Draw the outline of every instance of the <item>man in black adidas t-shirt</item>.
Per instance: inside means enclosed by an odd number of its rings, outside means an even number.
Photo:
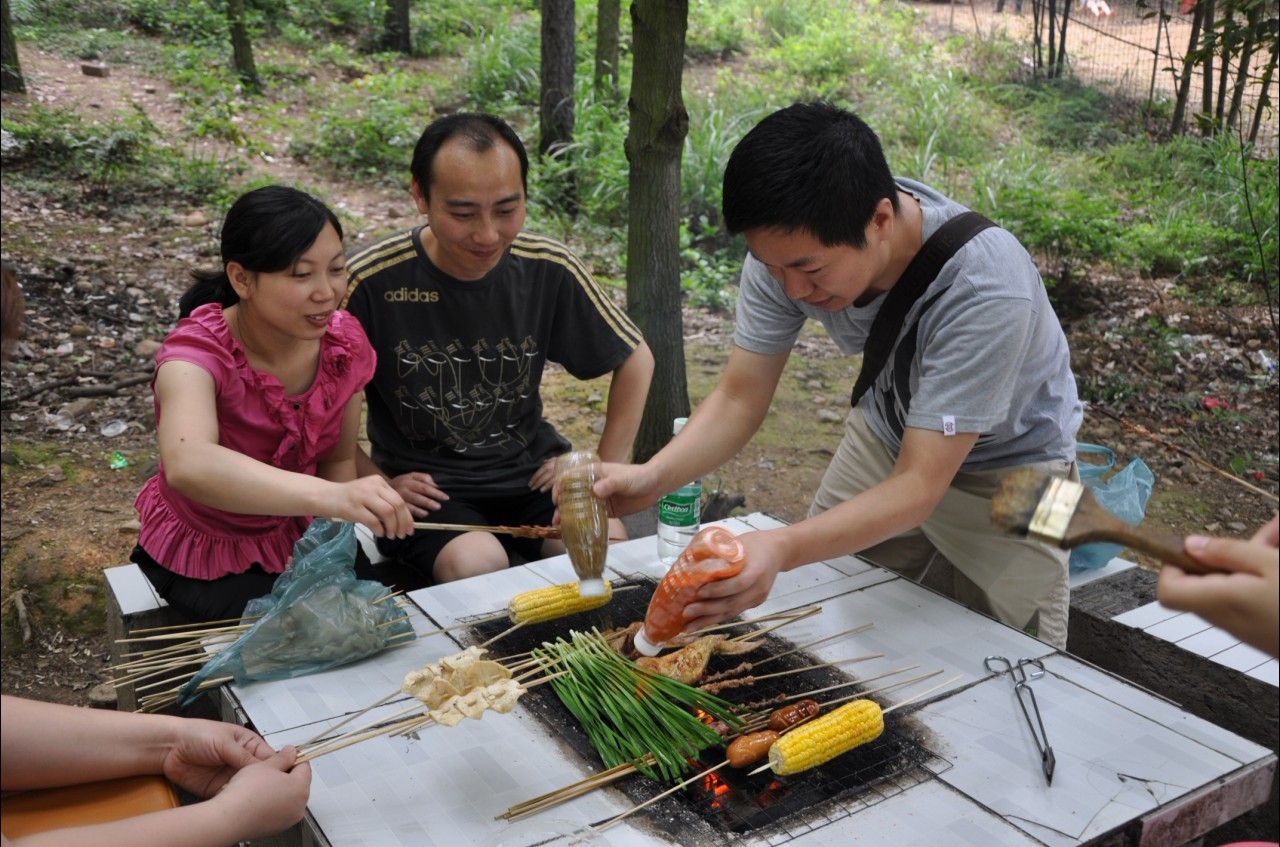
[[[569,442],[544,418],[539,388],[545,363],[555,361],[580,380],[612,373],[605,424],[596,450],[605,461],[626,461],[637,432],[653,368],[653,358],[638,329],[562,243],[524,230],[528,159],[521,140],[505,122],[486,114],[458,113],[431,122],[417,143],[411,167],[411,192],[425,223],[356,251],[349,260],[350,285],[344,306],[361,321],[378,354],[378,368],[366,391],[372,460],[420,518],[435,522],[489,525],[548,524],[555,513],[550,494],[555,456],[570,450]],[[564,552],[560,543],[482,533],[419,530],[407,540],[379,539],[379,550],[407,565],[427,581],[443,582],[505,568],[512,562]],[[361,473],[372,472],[368,457],[361,457]]]

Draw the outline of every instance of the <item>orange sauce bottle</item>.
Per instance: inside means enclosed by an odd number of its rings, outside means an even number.
[[[679,634],[686,622],[684,607],[696,600],[699,589],[709,582],[734,576],[741,571],[745,563],[745,549],[736,536],[723,527],[711,526],[700,529],[670,568],[653,595],[643,625],[634,637],[635,648],[643,655],[654,656],[660,651],[665,642]]]

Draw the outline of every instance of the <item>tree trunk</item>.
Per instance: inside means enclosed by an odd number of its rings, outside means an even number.
[[[1248,136],[1248,141],[1251,145],[1256,143],[1262,117],[1269,104],[1265,92],[1268,92],[1277,66],[1277,52],[1273,49],[1261,80],[1260,89],[1263,93],[1254,107],[1254,115]]]
[[[1201,113],[1206,116],[1212,115],[1213,107],[1214,55],[1214,43],[1216,39],[1215,0],[1202,0],[1197,4],[1206,6],[1204,20],[1202,26],[1202,36],[1200,50],[1202,62],[1202,70]]]
[[[595,67],[594,72],[594,90],[598,98],[612,100],[617,94],[619,83],[619,32],[621,0],[598,0]]]
[[[386,5],[384,17],[384,45],[387,49],[408,55],[412,52],[410,17],[410,0],[386,0]]]
[[[1229,112],[1226,118],[1226,127],[1239,127],[1242,98],[1248,83],[1248,74],[1256,41],[1259,19],[1262,9],[1262,3],[1256,3],[1248,9],[1245,39],[1241,52],[1238,69],[1235,75],[1236,79]]]
[[[256,69],[251,43],[245,21],[245,13],[244,0],[227,0],[227,14],[233,50],[233,60],[235,69],[246,92],[252,94],[260,94],[262,87]]]
[[[689,404],[683,338],[679,260],[680,169],[683,146],[688,130],[688,116],[682,100],[682,75],[689,0],[632,0],[631,9],[633,60],[631,95],[629,99],[630,127],[625,146],[629,164],[629,197],[627,290],[629,314],[644,334],[655,358],[655,371],[635,447],[635,462],[647,461],[671,439],[672,419],[689,414]]]
[[[25,92],[25,84],[20,65],[15,36],[14,37],[9,0],[0,0],[2,4],[3,27],[2,40],[0,47],[0,90],[15,92]]]
[[[1195,55],[1204,19],[1205,3],[1197,3],[1193,12],[1192,28],[1182,66],[1182,75],[1179,81],[1175,105],[1170,127],[1171,134],[1176,135],[1182,132],[1189,100],[1192,73],[1195,61]]]
[[[541,83],[539,152],[543,154],[560,149],[571,142],[574,124],[574,89],[575,43],[574,0],[542,0],[541,45]]]
[[[1059,46],[1056,65],[1053,74],[1054,78],[1062,78],[1066,69],[1066,38],[1072,5],[1071,0],[1064,0],[1061,24],[1059,31]]]

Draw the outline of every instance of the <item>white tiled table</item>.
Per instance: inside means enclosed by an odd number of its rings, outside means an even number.
[[[1224,666],[1244,673],[1274,687],[1280,686],[1280,661],[1253,647],[1242,643],[1234,636],[1191,613],[1168,609],[1156,601],[1116,616],[1115,621],[1144,631],[1149,635],[1176,644],[1180,647]]]
[[[960,676],[911,716],[933,736],[929,749],[948,764],[940,773],[826,827],[815,827],[792,842],[801,847],[821,845],[978,845],[1179,844],[1265,801],[1275,772],[1276,755],[1094,667],[855,557],[844,557],[781,575],[759,613],[817,603],[824,612],[786,627],[785,637],[800,645],[869,621],[873,628],[813,648],[827,662],[880,651],[884,657],[849,666],[858,678],[911,664],[944,672],[928,682],[879,698],[885,706],[936,681]],[[587,776],[590,767],[520,706],[513,713],[423,730],[420,739],[380,737],[316,759],[305,842],[343,847],[484,845],[506,826],[493,817],[517,803]],[[300,679],[235,686],[229,694],[242,717],[276,745],[302,742],[347,715],[397,689],[405,672],[459,648],[448,636],[437,634],[355,665]],[[496,574],[413,592],[415,629],[422,634],[504,606],[519,590],[573,579],[566,556]],[[1039,758],[1007,678],[986,672],[982,660],[989,655],[1042,658],[1048,674],[1033,683],[1057,762],[1053,786],[1046,786]],[[605,788],[542,814],[582,824],[603,820],[632,806],[620,791]],[[652,537],[612,545],[607,566],[618,576],[660,575]],[[612,847],[672,843],[651,829],[628,821],[603,833]],[[724,522],[736,531],[777,526],[777,520],[758,514]]]

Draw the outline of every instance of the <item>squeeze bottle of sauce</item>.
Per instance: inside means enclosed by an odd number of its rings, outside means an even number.
[[[672,565],[654,593],[647,611],[643,625],[633,637],[637,651],[646,656],[655,656],[667,641],[679,634],[685,625],[684,608],[695,601],[700,588],[710,582],[734,576],[741,571],[745,563],[745,549],[736,536],[722,527],[710,526],[700,530]]]

